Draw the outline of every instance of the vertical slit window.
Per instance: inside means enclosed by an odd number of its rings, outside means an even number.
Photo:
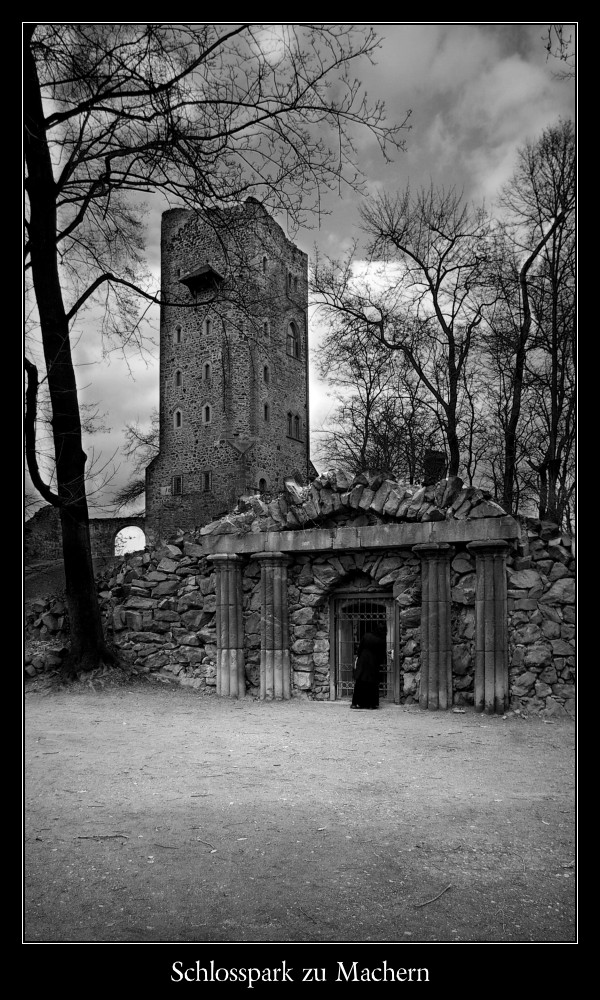
[[[291,322],[288,327],[287,338],[287,355],[297,358],[299,357],[299,339],[297,327],[294,322]]]

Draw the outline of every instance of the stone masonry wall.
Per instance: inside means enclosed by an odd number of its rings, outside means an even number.
[[[173,679],[209,695],[216,686],[215,576],[203,552],[200,532],[181,533],[156,549],[129,556],[98,582],[107,633],[133,671]],[[551,716],[575,712],[575,565],[571,540],[552,524],[524,521],[521,539],[513,544],[507,563],[511,710]],[[358,575],[389,591],[399,606],[402,702],[410,704],[418,701],[420,638],[420,562],[409,550],[386,553],[367,551],[335,555],[297,554],[288,567],[292,687],[293,697],[329,699],[329,603],[331,595]],[[473,704],[475,585],[473,557],[459,545],[451,562],[453,663],[453,704]],[[51,651],[27,654],[25,670],[28,676],[59,666],[68,632],[64,601],[58,599],[34,606],[27,622],[28,639],[53,639]],[[248,694],[258,696],[260,636],[260,568],[250,559],[243,570],[244,617],[246,640],[246,673]]]
[[[241,494],[258,490],[262,479],[264,493],[281,492],[285,476],[293,475],[306,482],[309,462],[307,352],[308,257],[288,240],[279,226],[253,198],[236,208],[211,213],[210,221],[190,211],[172,210],[163,214],[161,248],[161,288],[166,301],[161,314],[160,355],[160,453],[147,469],[146,502],[148,525],[157,537],[167,537],[181,528],[199,526],[231,509]],[[203,267],[210,267],[221,277],[190,288],[180,280]],[[288,331],[292,322],[298,335],[298,356],[288,353]],[[174,476],[181,477],[179,492],[171,492]]]

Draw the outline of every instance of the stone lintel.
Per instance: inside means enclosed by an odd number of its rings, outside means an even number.
[[[357,527],[320,528],[293,531],[248,533],[243,535],[204,535],[202,544],[208,557],[214,559],[216,555],[265,553],[348,551],[364,549],[393,549],[412,548],[416,545],[449,544],[460,542],[474,543],[480,541],[487,544],[520,537],[520,525],[513,517],[506,515],[501,517],[430,522],[385,524]]]

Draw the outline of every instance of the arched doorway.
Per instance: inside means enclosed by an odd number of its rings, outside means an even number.
[[[390,592],[382,591],[371,591],[350,590],[336,592],[331,599],[330,615],[331,631],[330,645],[333,653],[331,666],[330,687],[331,700],[350,699],[354,690],[353,669],[362,635],[376,627],[384,626],[386,630],[386,662],[381,664],[379,686],[380,701],[400,702],[400,677],[398,663],[398,621],[397,606]]]
[[[141,528],[132,525],[122,528],[116,535],[114,541],[114,556],[120,556],[145,549],[146,540],[144,532]]]

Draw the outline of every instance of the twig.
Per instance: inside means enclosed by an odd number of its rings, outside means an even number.
[[[118,838],[125,839],[129,839],[128,835],[118,834],[112,835],[79,835],[76,839],[97,839],[97,840]]]
[[[415,908],[419,908],[429,904],[435,901],[441,897],[446,891],[452,888],[452,884],[449,884],[437,895],[431,899],[419,904],[415,904]]]

